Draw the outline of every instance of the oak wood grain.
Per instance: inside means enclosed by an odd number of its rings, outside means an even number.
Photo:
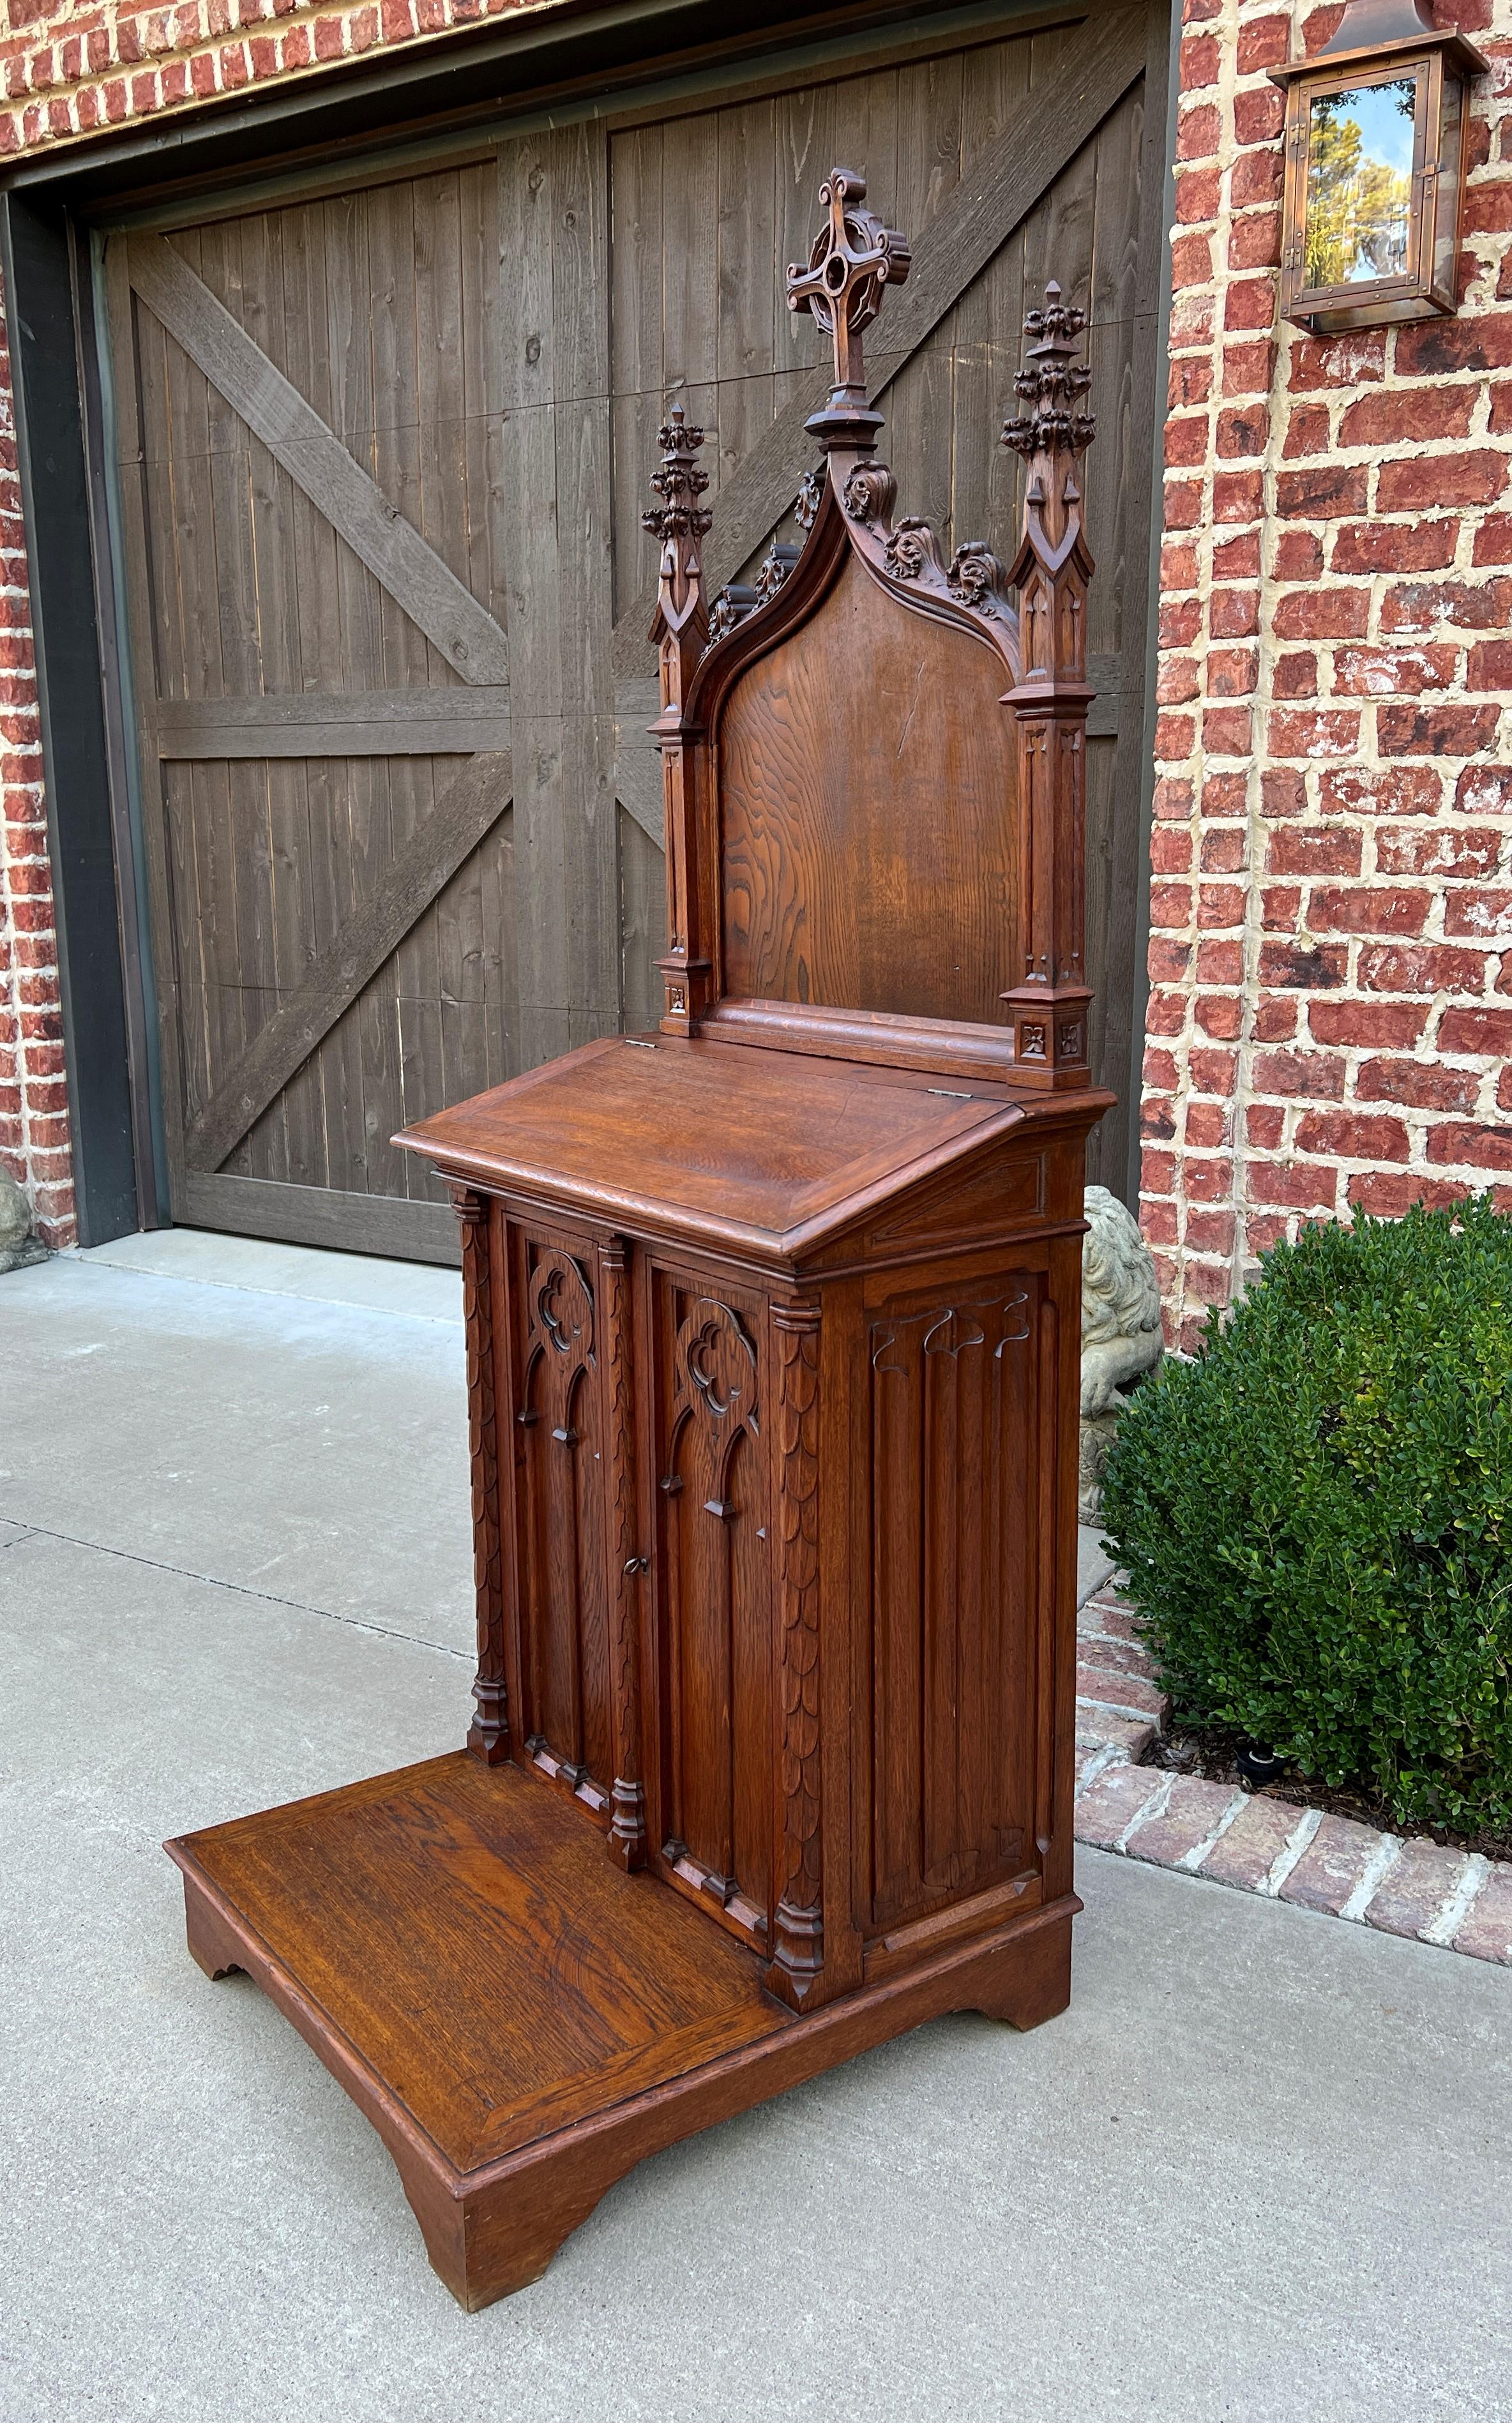
[[[1026,2029],[1063,2010],[1069,1995],[1072,1896],[942,1948],[905,1970],[803,2018],[761,1993],[759,1961],[653,1877],[627,1878],[602,1859],[590,1820],[507,1766],[487,1771],[461,1753],[167,1845],[183,1874],[189,1950],[209,1976],[244,1969],[280,2008],[377,2130],[394,2161],[436,2271],[468,2311],[530,2284],[613,2182],[648,2155],[948,2010],[977,2008]],[[374,1892],[394,1916],[398,1975],[363,1958]],[[481,2049],[501,2101],[460,2064]]]
[[[738,683],[724,708],[719,736],[723,828],[723,974],[729,993],[857,1010],[1002,1023],[1000,995],[1017,973],[1011,960],[1016,911],[1014,737],[1002,713],[1003,661],[974,637],[895,609],[860,563],[852,562],[813,619]]]

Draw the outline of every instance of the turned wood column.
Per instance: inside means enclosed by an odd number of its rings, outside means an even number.
[[[468,1189],[453,1194],[461,1231],[478,1661],[473,1691],[476,1714],[467,1735],[467,1748],[486,1765],[498,1765],[508,1758],[510,1747],[506,1678],[498,1459],[493,1300],[487,1198]]]
[[[817,2003],[824,1963],[822,1900],[822,1785],[820,1686],[820,1574],[819,1530],[820,1422],[819,1391],[820,1307],[817,1303],[773,1304],[771,1318],[776,1362],[774,1491],[776,1526],[777,1697],[778,1734],[773,1956],[766,1974],[767,1987],[797,2010]]]
[[[1083,531],[1076,464],[1094,434],[1094,419],[1079,408],[1091,374],[1073,355],[1086,315],[1060,301],[1060,288],[1050,281],[1044,309],[1027,314],[1024,330],[1032,342],[1015,387],[1027,410],[1004,424],[1003,443],[1027,458],[1024,535],[1008,580],[1019,590],[1020,681],[1003,699],[1014,713],[1019,739],[1022,975],[1001,997],[1012,1014],[1015,1084],[1056,1088],[1090,1084],[1089,1012],[1091,999],[1085,961],[1085,812],[1087,714],[1093,693],[1087,682],[1087,596],[1093,567]]]
[[[641,1869],[646,1859],[645,1799],[642,1775],[640,1667],[641,1581],[648,1561],[642,1548],[637,1490],[629,1247],[617,1236],[600,1247],[599,1365],[603,1402],[607,1573],[607,1594],[614,1766],[609,1850],[626,1870]]]

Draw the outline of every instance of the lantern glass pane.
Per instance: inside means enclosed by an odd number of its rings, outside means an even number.
[[[1406,276],[1409,267],[1413,159],[1418,80],[1409,77],[1311,96],[1310,109],[1304,275],[1307,288],[1326,289]]]
[[[1442,87],[1437,219],[1434,240],[1433,283],[1439,290],[1451,296],[1455,293],[1464,88],[1456,76],[1446,71]]]

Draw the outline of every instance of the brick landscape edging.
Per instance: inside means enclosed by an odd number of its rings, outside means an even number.
[[[1078,1615],[1075,1835],[1077,1842],[1502,1965],[1512,1966],[1512,1866],[1418,1838],[1403,1838],[1345,1818],[1223,1784],[1138,1765],[1169,1712],[1139,1636],[1138,1617],[1114,1589],[1105,1587],[1087,1599]]]

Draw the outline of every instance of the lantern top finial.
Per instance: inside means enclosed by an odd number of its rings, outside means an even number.
[[[1419,54],[1434,50],[1442,51],[1467,76],[1488,71],[1489,61],[1454,27],[1438,27],[1433,19],[1432,0],[1349,0],[1333,33],[1319,50],[1270,71],[1270,80],[1283,87],[1313,71],[1332,70],[1346,64],[1370,65],[1377,55]]]

